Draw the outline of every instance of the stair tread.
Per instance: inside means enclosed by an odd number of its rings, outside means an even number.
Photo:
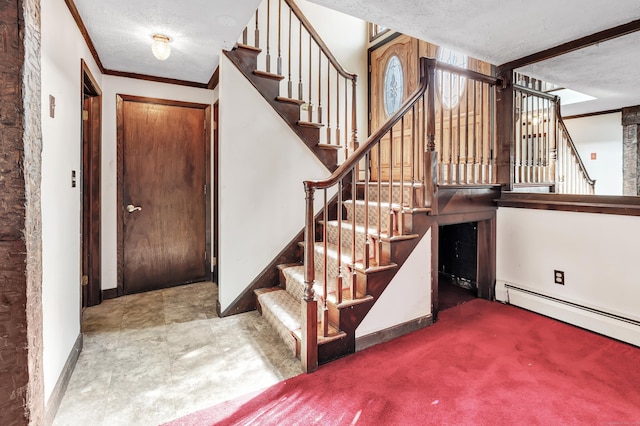
[[[324,144],[320,143],[316,145],[320,148],[326,149],[330,149],[339,150],[343,148],[342,146],[333,144]]]
[[[321,128],[324,127],[324,124],[320,123],[316,123],[305,121],[298,121],[297,124],[303,127],[317,128]]]
[[[258,76],[274,80],[283,80],[285,77],[281,75],[275,74],[269,72],[258,70],[254,70],[253,73],[254,74]]]
[[[241,43],[237,43],[236,46],[236,48],[240,49],[249,50],[258,53],[262,52],[262,49],[249,45]]]
[[[280,96],[276,97],[276,99],[277,101],[285,103],[289,103],[299,105],[301,105],[305,103],[305,102],[306,101],[293,98],[292,98]]]

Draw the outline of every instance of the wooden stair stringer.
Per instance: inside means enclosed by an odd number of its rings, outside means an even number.
[[[231,51],[222,51],[226,56],[249,81],[263,97],[284,120],[303,142],[325,166],[332,173],[337,167],[337,149],[329,149],[319,144],[320,138],[320,125],[309,126],[309,124],[300,120],[300,107],[290,100],[279,95],[280,80],[279,76],[257,70],[257,56],[261,50],[237,44]]]

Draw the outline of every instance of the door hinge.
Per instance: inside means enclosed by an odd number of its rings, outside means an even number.
[[[207,192],[207,186],[205,183],[204,188],[204,193],[206,196]]]
[[[88,110],[83,110],[82,113],[82,117],[83,121],[87,121],[89,118],[89,114]]]
[[[371,121],[371,120],[372,115],[370,111],[368,115],[368,120]]]
[[[204,258],[206,262],[207,256],[207,252],[205,249],[204,254]]]
[[[88,285],[88,275],[83,275],[82,278],[82,286],[84,286]]]

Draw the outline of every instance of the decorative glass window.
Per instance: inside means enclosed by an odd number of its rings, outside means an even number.
[[[464,93],[467,78],[454,73],[443,71],[439,71],[436,76],[437,88],[441,102],[445,108],[450,109],[455,108],[458,104],[460,99]],[[461,68],[467,69],[468,65],[468,57],[464,55],[447,48],[439,47],[436,55],[436,59],[441,62]]]
[[[404,85],[404,81],[403,70],[401,62],[397,55],[393,55],[388,60],[384,76],[383,85],[383,100],[385,112],[387,117],[398,111],[403,101]]]

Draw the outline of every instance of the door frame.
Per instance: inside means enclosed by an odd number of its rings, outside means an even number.
[[[102,92],[85,61],[81,59],[81,167],[81,251],[81,290],[82,308],[102,303],[101,272],[101,158],[102,140],[101,136],[102,124]],[[88,111],[89,137],[85,150],[84,135],[85,131],[84,108],[85,95],[93,99],[92,106]]]
[[[121,94],[116,94],[116,123],[117,141],[116,145],[117,155],[117,205],[116,209],[117,213],[117,297],[124,296],[124,185],[124,158],[123,154],[124,142],[124,101],[135,102],[200,109],[204,111],[205,116],[203,129],[204,135],[204,167],[206,191],[205,198],[205,280],[211,280],[211,258],[212,254],[211,247],[211,198],[210,193],[212,189],[211,184],[211,130],[212,108],[211,104],[205,104]]]

